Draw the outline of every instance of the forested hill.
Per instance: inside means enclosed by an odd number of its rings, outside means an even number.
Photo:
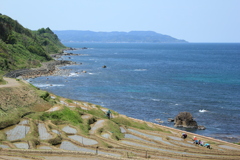
[[[18,69],[35,67],[40,66],[41,61],[42,62],[51,60],[50,54],[59,52],[61,49],[66,48],[59,40],[57,35],[52,32],[50,28],[45,28],[47,29],[42,28],[36,31],[28,30],[30,29],[25,28],[15,20],[5,15],[0,14],[0,71],[8,71]]]
[[[186,41],[184,40],[180,40],[167,35],[160,34],[152,31],[141,31],[121,32],[96,32],[90,31],[70,30],[65,30],[61,31],[54,31],[54,33],[58,35],[58,36],[62,42],[94,42],[119,43],[123,42],[136,43],[186,43]]]

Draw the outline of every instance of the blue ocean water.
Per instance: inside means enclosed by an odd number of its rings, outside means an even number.
[[[95,103],[114,110],[122,114],[139,119],[154,122],[157,117],[164,121],[163,125],[173,127],[173,123],[167,122],[167,118],[174,118],[179,112],[186,111],[191,113],[199,125],[203,125],[208,129],[204,130],[189,130],[192,132],[232,142],[240,141],[240,44],[229,44],[196,43],[174,44],[140,43],[66,43],[65,46],[77,48],[87,47],[89,49],[81,50],[83,49],[68,52],[81,54],[81,56],[70,56],[71,60],[83,65],[65,66],[61,69],[70,69],[70,76],[60,76],[40,77],[31,80],[33,84],[43,89],[63,97]],[[69,60],[69,56],[63,56],[62,59]],[[84,70],[88,73],[75,74]],[[198,112],[202,109],[208,110],[206,112]],[[101,68],[104,64],[108,68]]]

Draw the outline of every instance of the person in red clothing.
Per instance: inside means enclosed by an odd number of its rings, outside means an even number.
[[[197,139],[197,137],[195,135],[193,138],[193,141],[196,141]]]

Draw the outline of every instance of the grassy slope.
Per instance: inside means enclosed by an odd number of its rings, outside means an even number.
[[[28,113],[33,112],[41,112],[46,110],[50,108],[55,103],[49,99],[49,94],[45,91],[38,90],[37,88],[31,85],[20,82],[22,85],[18,87],[14,87],[8,88],[9,87],[4,88],[0,88],[0,96],[1,94],[0,101],[0,117],[1,115],[0,122],[0,128],[4,128],[11,125],[18,123],[22,116],[23,116]]]

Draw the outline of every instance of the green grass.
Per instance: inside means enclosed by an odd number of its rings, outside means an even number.
[[[0,85],[6,84],[6,82],[3,78],[3,76],[5,73],[6,72],[0,71]]]
[[[117,117],[112,119],[110,119],[114,122],[119,125],[122,125],[131,127],[140,129],[145,130],[159,131],[167,133],[171,133],[170,131],[166,131],[159,128],[153,128],[147,125],[147,123],[143,122],[145,123],[138,122],[122,117]]]
[[[89,110],[83,110],[83,112],[85,112],[89,114],[91,114],[96,117],[99,118],[107,118],[106,115],[102,110],[98,109],[93,109]]]
[[[66,102],[71,103],[73,103],[73,101],[69,99],[67,99]]]
[[[110,121],[106,121],[106,123],[102,129],[99,131],[103,132],[106,131],[110,131],[112,134],[112,138],[118,140],[122,139],[123,137],[124,139],[124,136],[121,132],[120,127],[119,129],[119,125],[118,125],[112,121],[108,120]]]
[[[5,132],[0,132],[0,141],[3,141],[7,139],[7,136]]]
[[[235,142],[234,144],[240,145],[240,142]]]
[[[83,121],[80,114],[78,112],[71,110],[67,107],[64,107],[64,109],[58,111],[52,112],[47,112],[43,113],[40,117],[40,119],[44,121],[45,120],[62,121],[66,121],[74,125],[78,125],[78,124],[83,122]]]

